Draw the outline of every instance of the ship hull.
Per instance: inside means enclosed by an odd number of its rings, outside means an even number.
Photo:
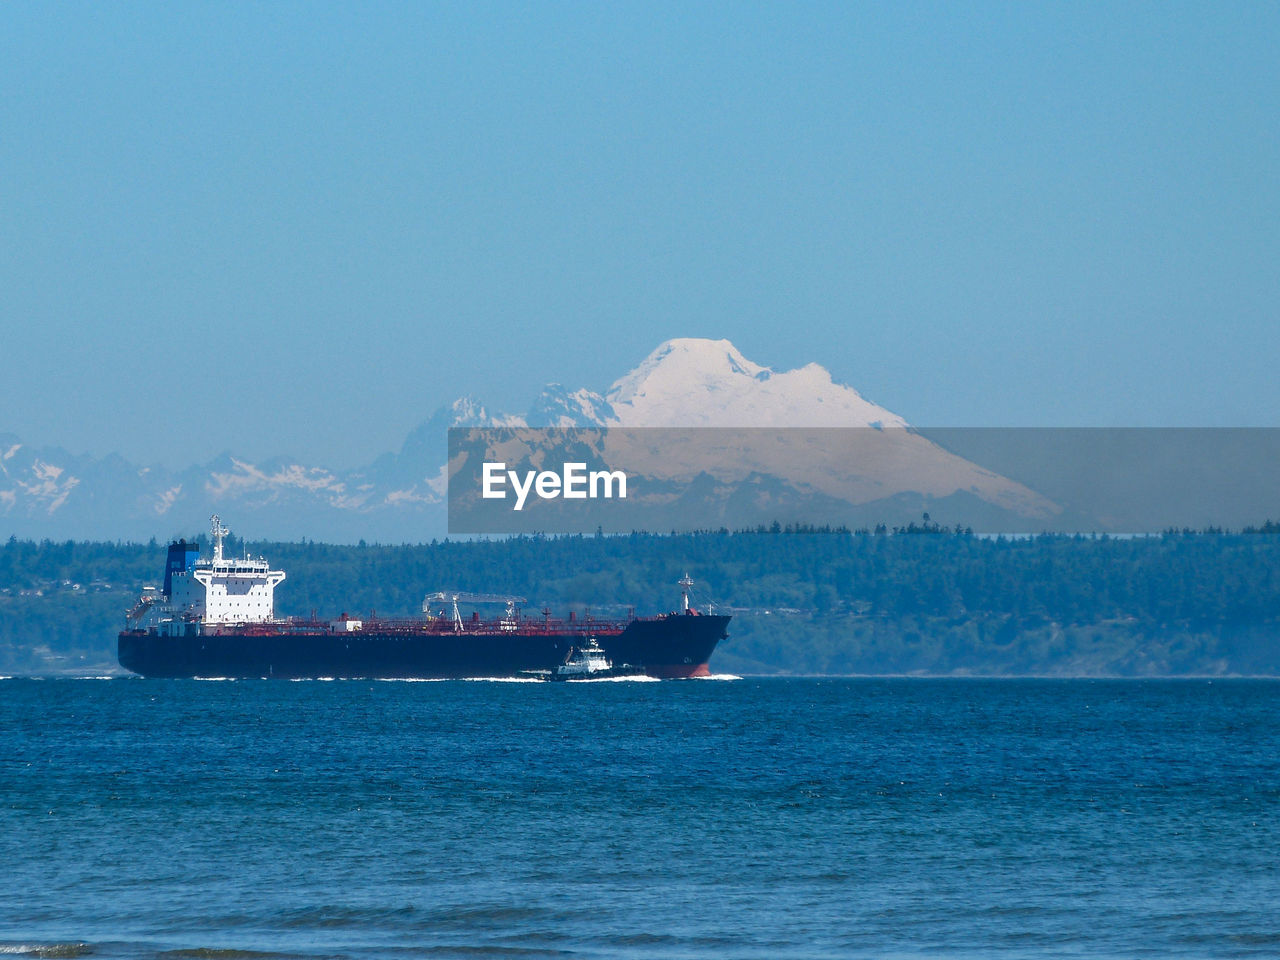
[[[532,671],[548,671],[564,661],[572,646],[582,643],[583,632],[448,632],[406,629],[335,632],[319,627],[308,629],[196,632],[183,636],[167,636],[151,631],[124,631],[118,638],[118,660],[124,668],[147,677],[166,678],[220,677],[301,679],[326,677],[345,678],[429,679],[521,676]],[[648,619],[632,620],[614,634],[595,631],[614,663],[641,667],[647,675],[665,678],[707,676],[710,656],[724,635],[730,616],[676,614]]]

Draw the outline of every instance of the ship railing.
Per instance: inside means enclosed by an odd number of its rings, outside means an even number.
[[[352,617],[362,622],[362,630],[350,632],[353,637],[363,633],[388,633],[450,635],[546,635],[550,634],[579,636],[585,639],[593,634],[621,632],[631,620],[595,619],[522,618],[515,622],[508,618],[464,620],[458,623],[448,618],[394,618],[372,616]],[[271,621],[216,625],[221,631],[249,635],[269,635],[279,633],[316,634],[347,633],[333,628],[332,621],[325,619],[292,617]]]

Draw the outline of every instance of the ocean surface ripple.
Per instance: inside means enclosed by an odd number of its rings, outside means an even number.
[[[0,679],[0,957],[261,958],[573,958],[1276,957],[1280,952],[1280,681],[816,680],[562,684],[107,680],[96,681]]]

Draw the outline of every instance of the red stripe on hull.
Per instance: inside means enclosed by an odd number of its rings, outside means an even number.
[[[649,676],[665,679],[678,679],[710,676],[709,665],[705,662],[699,664],[647,665],[644,672]]]

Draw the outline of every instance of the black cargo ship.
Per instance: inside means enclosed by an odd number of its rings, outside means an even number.
[[[514,598],[509,598],[505,614],[494,619],[460,616],[458,603],[466,594],[452,596],[452,615],[431,615],[410,619],[275,619],[273,588],[286,577],[261,558],[225,558],[221,542],[228,531],[213,517],[213,559],[200,560],[197,546],[181,542],[169,546],[163,591],[148,589],[128,616],[127,626],[118,636],[118,660],[124,668],[147,677],[190,678],[366,678],[411,679],[513,677],[552,671],[593,637],[615,663],[627,663],[656,678],[685,678],[709,675],[710,655],[725,636],[730,616],[701,613],[688,604],[689,578],[682,579],[682,609],[664,615],[613,620],[585,618],[553,619],[548,611],[531,617],[518,610]]]

